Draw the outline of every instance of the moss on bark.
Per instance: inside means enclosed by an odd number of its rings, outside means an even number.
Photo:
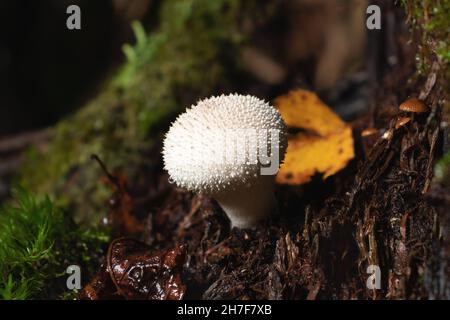
[[[136,36],[136,44],[123,46],[127,61],[121,69],[105,86],[98,96],[72,116],[56,125],[52,130],[53,138],[48,149],[43,154],[31,149],[27,162],[21,171],[19,180],[22,185],[39,194],[47,193],[55,197],[58,204],[71,209],[77,221],[95,225],[105,213],[104,203],[110,191],[97,182],[102,173],[99,168],[88,160],[91,154],[98,154],[110,168],[121,168],[122,172],[132,175],[132,171],[151,165],[157,157],[150,159],[144,156],[154,147],[156,126],[165,123],[173,115],[199,98],[233,88],[231,80],[237,69],[237,59],[241,45],[245,42],[245,34],[240,27],[245,18],[260,19],[269,14],[271,6],[258,1],[218,0],[165,0],[160,9],[159,28],[148,35],[137,21],[133,26]]]

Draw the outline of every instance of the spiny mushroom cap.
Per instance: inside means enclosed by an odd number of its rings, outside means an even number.
[[[164,165],[170,176],[171,180],[179,186],[189,190],[209,194],[215,194],[244,185],[249,185],[261,175],[260,148],[255,148],[255,144],[267,138],[267,146],[263,154],[270,155],[270,152],[278,152],[280,165],[284,158],[287,142],[285,123],[276,109],[264,101],[249,95],[230,94],[213,97],[200,101],[195,105],[188,109],[175,120],[165,137],[163,149]],[[248,152],[244,161],[225,161],[225,154],[233,155],[232,147],[236,148],[236,145],[228,143],[231,134],[246,135],[250,130],[256,130],[256,135],[245,136],[245,148]],[[264,130],[278,129],[279,135],[279,145],[270,146],[270,133]],[[251,158],[247,156],[254,147],[258,156]]]

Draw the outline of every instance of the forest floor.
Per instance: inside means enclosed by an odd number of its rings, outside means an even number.
[[[450,299],[450,182],[435,177],[436,162],[449,152],[449,129],[441,124],[450,122],[448,91],[448,63],[424,45],[423,30],[406,28],[404,22],[414,20],[414,13],[387,1],[378,1],[383,5],[386,25],[382,31],[368,36],[368,51],[362,58],[367,71],[353,73],[333,87],[318,83],[326,88],[317,93],[351,126],[355,155],[343,170],[325,179],[317,173],[308,183],[299,185],[276,185],[277,211],[266,222],[252,229],[231,228],[227,217],[215,200],[183,190],[170,183],[161,160],[162,134],[178,110],[174,106],[181,100],[190,101],[217,89],[232,90],[237,88],[223,83],[210,84],[212,88],[197,90],[196,80],[202,83],[224,76],[220,67],[213,65],[206,77],[203,72],[210,64],[209,60],[192,62],[200,71],[192,72],[180,62],[189,55],[177,47],[197,49],[176,32],[189,32],[182,23],[190,26],[194,35],[200,34],[196,28],[205,28],[201,21],[196,25],[189,20],[202,21],[197,16],[180,18],[180,30],[164,25],[161,31],[146,38],[145,31],[135,27],[137,44],[126,51],[131,59],[117,79],[122,87],[107,92],[74,117],[77,126],[99,118],[90,128],[77,127],[69,120],[50,133],[41,131],[4,140],[0,144],[0,154],[8,155],[0,164],[0,177],[8,177],[0,185],[0,198],[8,196],[13,174],[26,156],[23,150],[31,145],[51,156],[27,163],[21,177],[28,188],[50,193],[61,201],[77,223],[89,219],[96,222],[107,212],[102,222],[109,230],[108,240],[89,257],[97,268],[84,283],[84,287],[76,296],[80,299],[444,299]],[[244,73],[224,74],[238,79],[236,86],[241,90],[270,100],[297,88],[311,89],[312,71],[306,66],[275,65],[258,55],[258,50],[280,41],[280,20],[276,20],[253,34],[255,46],[250,52],[250,59],[269,67],[273,71],[262,75],[254,65]],[[399,110],[399,105],[410,97],[418,97],[429,109],[423,113],[410,113]],[[227,54],[205,46],[204,54],[211,60],[222,57],[229,63]],[[140,107],[149,101],[158,107],[162,100],[166,105],[146,115]],[[223,43],[221,32],[212,32],[200,40]],[[167,2],[166,14],[184,7],[176,0]],[[144,59],[163,66],[171,73],[164,77]],[[220,31],[231,24],[221,16],[215,27]],[[139,132],[142,118],[151,138]],[[6,278],[0,262],[0,293]],[[299,37],[295,32],[286,32],[283,37]],[[134,152],[141,148],[146,152],[134,158]],[[61,297],[60,287],[49,295]],[[176,67],[166,63],[164,59],[176,61]],[[172,36],[174,46],[164,40]],[[91,160],[86,160],[85,154],[94,154]],[[97,200],[106,195],[106,204]],[[145,100],[156,91],[156,98]],[[202,19],[210,17],[200,10]],[[150,47],[156,55],[146,54]],[[57,136],[48,147],[52,134]],[[208,10],[218,10],[213,4]]]
[[[441,129],[443,88],[440,84],[443,71],[436,60],[425,76],[415,77],[415,49],[408,47],[409,36],[399,31],[395,35],[397,65],[386,74],[371,93],[368,112],[354,116],[351,122],[355,144],[356,157],[344,170],[323,181],[318,174],[306,186],[277,186],[278,213],[262,225],[248,230],[230,229],[229,221],[214,200],[200,195],[194,195],[168,183],[168,176],[161,168],[150,176],[142,172],[138,180],[121,176],[109,179],[115,191],[111,204],[109,217],[116,239],[111,243],[100,271],[81,293],[80,298],[91,299],[114,298],[261,299],[402,299],[449,298],[448,267],[448,221],[449,192],[433,179],[434,162],[443,151]],[[411,115],[400,112],[398,105],[412,95],[421,98],[430,109],[428,113]],[[375,271],[380,282],[378,288],[369,287]],[[399,116],[409,116],[411,121],[404,125],[397,124]],[[368,136],[360,134],[367,128],[378,128],[376,133]],[[133,240],[123,235],[132,235],[141,241]]]

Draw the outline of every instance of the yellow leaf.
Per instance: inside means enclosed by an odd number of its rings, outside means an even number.
[[[281,114],[284,120],[289,127],[301,128],[307,130],[313,131],[322,136],[325,136],[331,134],[335,131],[339,131],[347,126],[327,105],[323,103],[315,93],[304,90],[296,90],[290,92],[286,95],[276,98],[274,102]]]
[[[322,173],[324,179],[334,174],[346,166],[349,160],[354,157],[353,141],[351,128],[344,122],[312,92],[301,90],[296,90],[276,99],[275,104],[288,126],[305,130],[288,138],[288,147],[286,156],[277,176],[277,182],[288,184],[302,184],[308,182],[316,172]]]

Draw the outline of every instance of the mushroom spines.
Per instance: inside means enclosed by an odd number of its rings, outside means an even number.
[[[201,100],[195,105],[189,108],[174,121],[165,138],[163,150],[164,165],[172,180],[179,186],[190,190],[214,194],[250,183],[256,179],[260,174],[261,163],[259,159],[261,148],[254,147],[263,143],[266,135],[269,151],[279,151],[279,163],[283,160],[287,144],[285,124],[277,110],[266,102],[250,95],[231,94],[213,97]],[[278,145],[270,146],[270,137],[271,129],[278,133]],[[245,149],[242,154],[235,150]],[[256,150],[257,154],[250,153]]]

